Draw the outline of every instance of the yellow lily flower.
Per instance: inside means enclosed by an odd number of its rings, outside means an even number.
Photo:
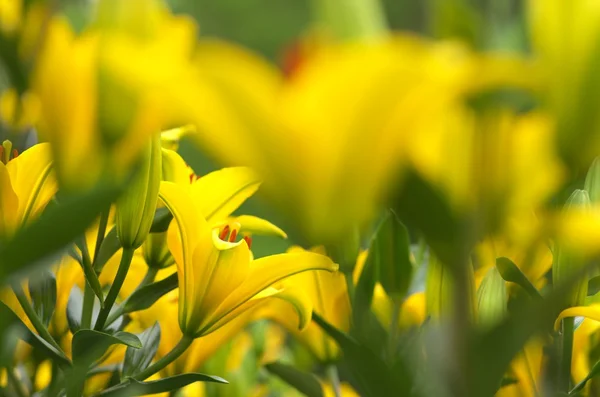
[[[171,90],[170,83],[181,78],[195,38],[195,26],[188,19],[175,17],[168,13],[159,1],[135,1],[122,3],[106,0],[99,3],[98,20],[79,36],[75,35],[66,21],[59,16],[49,22],[47,36],[33,78],[33,89],[40,102],[40,118],[39,131],[42,137],[52,143],[56,165],[61,185],[69,189],[84,189],[94,185],[105,172],[120,177],[124,175],[150,136],[172,117],[171,102],[165,92]],[[64,77],[69,74],[68,82]]]
[[[6,163],[0,161],[0,240],[9,238],[15,231],[37,217],[57,191],[57,186],[52,169],[52,164],[50,154],[50,146],[46,144],[38,144],[26,150],[16,157]],[[5,154],[1,157],[10,158],[12,149],[7,145],[0,150]]]
[[[548,118],[540,114],[517,116],[506,111],[499,111],[477,116],[475,111],[458,102],[456,106],[448,107],[447,112],[422,124],[422,132],[412,140],[409,155],[417,172],[439,190],[458,215],[464,216],[473,212],[486,230],[497,230],[505,227],[505,221],[511,217],[525,216],[538,209],[560,185],[564,172],[552,145],[552,124]]]
[[[223,241],[218,231],[211,228],[185,188],[165,181],[161,185],[160,197],[173,214],[175,220],[169,228],[169,247],[175,259],[179,280],[179,324],[184,334],[196,338],[210,333],[251,308],[264,299],[275,296],[290,300],[300,315],[300,327],[305,326],[310,316],[310,308],[307,303],[286,295],[286,291],[273,288],[270,286],[292,275],[309,270],[323,270],[334,271],[338,268],[330,259],[322,255],[311,253],[285,254],[269,256],[253,261],[246,240],[235,241],[233,230],[227,241]]]
[[[404,163],[407,145],[420,131],[419,124],[445,109],[452,100],[483,87],[496,87],[507,81],[529,86],[520,62],[508,59],[490,60],[473,57],[461,46],[450,44],[433,45],[412,37],[400,36],[373,43],[350,43],[338,46],[325,46],[306,60],[290,79],[286,80],[278,70],[252,54],[233,46],[211,42],[200,43],[198,51],[197,99],[190,104],[182,104],[192,115],[199,130],[190,137],[225,165],[249,165],[265,178],[265,193],[274,207],[281,210],[296,233],[310,245],[339,243],[348,232],[364,226],[372,217],[376,209],[392,190]]]

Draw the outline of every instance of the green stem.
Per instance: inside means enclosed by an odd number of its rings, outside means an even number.
[[[82,309],[81,322],[81,329],[90,329],[91,327],[93,310],[95,295],[92,289],[86,280],[84,288],[84,293]]]
[[[110,206],[107,210],[102,212],[100,219],[94,252],[94,256],[93,263],[95,266],[98,255],[106,233],[106,229],[108,224],[108,220],[110,212]]]
[[[132,248],[123,248],[122,256],[117,273],[104,303],[105,303],[98,316],[94,329],[97,330],[102,330],[110,312],[117,298],[128,272],[135,250]]]
[[[566,318],[562,320],[562,353],[559,367],[558,386],[558,390],[562,392],[568,393],[570,389],[572,352],[574,331],[574,318]]]
[[[186,351],[189,346],[190,346],[194,339],[191,337],[184,335],[175,347],[167,354],[138,374],[133,378],[139,381],[142,381],[153,375],[163,369],[168,365],[174,361]]]
[[[327,375],[331,383],[334,393],[335,397],[342,397],[341,387],[340,382],[338,371],[336,365],[331,364],[326,368]]]
[[[134,292],[147,285],[153,283],[157,273],[158,273],[158,268],[149,267],[145,276],[138,286],[135,288]],[[106,322],[106,326],[109,326],[117,320],[120,316],[124,314],[124,310],[129,297],[123,301],[120,306],[111,313],[110,313]]]
[[[21,285],[17,283],[12,284],[12,288],[21,306],[37,332],[40,336],[60,353],[64,356],[64,353],[58,344],[51,335],[33,308],[26,295]]]
[[[345,277],[348,296],[351,306],[352,307],[354,306],[354,302],[355,288],[354,281],[351,273],[345,273],[344,275]]]

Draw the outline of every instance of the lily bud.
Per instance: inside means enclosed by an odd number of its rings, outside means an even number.
[[[116,208],[116,223],[119,240],[124,248],[137,248],[141,246],[149,233],[154,218],[157,202],[162,170],[160,135],[155,133],[151,142],[144,150],[140,166],[129,188],[122,197],[118,200]]]
[[[158,233],[149,233],[143,245],[143,253],[144,259],[148,267],[160,269],[165,268],[174,264],[174,259],[169,250],[167,243],[167,232],[162,232]]]
[[[507,292],[505,282],[495,265],[486,274],[481,283],[477,292],[478,317],[477,317],[479,324],[486,328],[496,324],[504,317],[507,311]]]
[[[600,157],[596,157],[590,167],[586,176],[584,188],[589,194],[589,198],[591,203],[595,204],[600,202]]]
[[[558,245],[555,249],[554,263],[552,269],[552,274],[554,285],[559,285],[567,280],[575,274],[585,265],[585,261],[580,254],[571,249]],[[573,192],[567,201],[564,207],[564,212],[579,211],[588,211],[590,207],[590,198],[587,191],[578,189]],[[566,303],[568,307],[584,305],[587,294],[588,282],[587,277],[579,280],[568,295]]]

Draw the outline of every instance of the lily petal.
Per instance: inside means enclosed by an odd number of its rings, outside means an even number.
[[[293,308],[298,316],[298,330],[304,330],[310,324],[312,317],[313,303],[309,295],[303,290],[297,287],[289,287],[281,290],[275,295],[273,297],[280,299],[292,305]]]
[[[17,217],[17,213],[16,208],[18,208],[19,201],[12,185],[9,173],[4,163],[0,162],[0,238],[4,237],[8,234],[12,232],[16,225]]]
[[[338,265],[332,262],[332,260],[326,256],[309,252],[291,253],[268,256],[259,259],[252,262],[248,276],[246,280],[240,287],[233,291],[228,296],[215,311],[215,317],[218,318],[224,317],[272,285],[292,275],[311,270],[324,270],[332,272],[338,270]]]
[[[185,186],[189,185],[190,179],[190,170],[189,168],[181,156],[175,151],[163,148],[162,151],[162,172],[163,180],[166,181],[173,182],[180,185]]]
[[[186,289],[193,291],[192,295],[185,297],[185,302],[189,302],[192,307],[186,309],[188,318],[198,319],[199,324],[188,324],[188,329],[196,328],[196,331],[203,328],[208,324],[218,321],[220,316],[216,316],[215,311],[231,292],[240,287],[247,278],[250,271],[250,254],[247,243],[243,240],[237,243],[224,243],[228,246],[214,244],[214,240],[212,247],[205,247],[203,243],[198,245],[194,253],[194,265],[188,273],[184,274]],[[218,240],[218,235],[213,237]]]
[[[279,237],[286,239],[287,235],[281,228],[266,220],[255,216],[247,215],[239,215],[241,216],[229,217],[226,220],[215,225],[215,227],[220,227],[235,222],[240,224],[241,226],[238,233],[245,234],[243,233]]]
[[[56,181],[51,175],[52,163],[50,144],[45,143],[35,145],[21,153],[18,157],[8,162],[6,168],[10,176],[15,193],[19,198],[18,215],[21,224],[26,223],[29,218],[39,214],[54,195],[58,188]],[[18,208],[14,207],[13,211]]]
[[[573,317],[583,317],[591,319],[600,322],[600,305],[592,305],[590,306],[581,306],[571,307],[562,311],[557,318],[554,325],[555,330],[559,330],[561,321],[566,318]]]
[[[173,222],[169,228],[168,245],[179,267],[186,263],[192,263],[192,257],[195,247],[195,242],[200,241],[203,234],[210,234],[210,228],[204,219],[195,207],[189,198],[188,192],[186,188],[175,184],[171,182],[161,182],[159,197],[172,214],[176,222],[178,228],[176,230]]]
[[[195,204],[201,213],[208,222],[225,218],[238,208],[242,203],[256,192],[261,182],[257,175],[250,168],[244,167],[233,167],[222,169],[203,176],[194,183],[191,188],[191,193]]]

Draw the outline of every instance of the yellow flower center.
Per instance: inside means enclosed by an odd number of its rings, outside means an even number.
[[[240,223],[236,222],[232,222],[234,223],[224,225],[219,232],[219,238],[223,241],[232,243],[237,241],[238,234],[241,227]],[[248,248],[251,248],[252,240],[250,235],[246,235],[241,238],[247,242]]]
[[[17,149],[13,148],[12,142],[8,140],[5,140],[0,147],[0,161],[5,164],[6,164],[11,160],[17,157],[18,157],[18,153]]]

